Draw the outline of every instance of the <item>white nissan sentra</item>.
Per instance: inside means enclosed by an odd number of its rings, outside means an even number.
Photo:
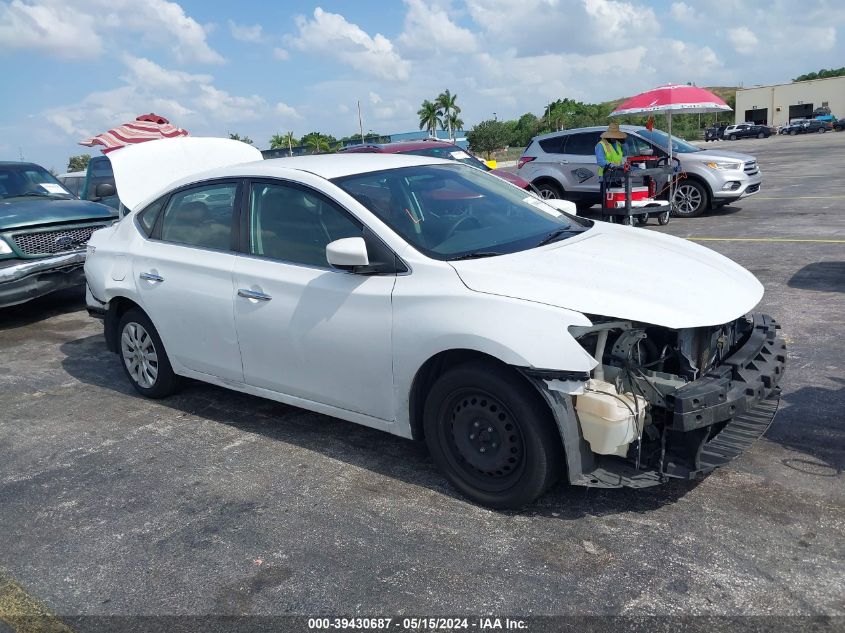
[[[752,274],[719,254],[687,241],[646,230],[585,220],[565,212],[568,202],[547,203],[508,183],[463,164],[424,157],[377,154],[323,155],[262,161],[256,150],[236,141],[190,138],[149,143],[112,153],[118,189],[130,212],[113,226],[95,232],[89,243],[86,266],[89,312],[104,319],[106,342],[137,391],[150,398],[166,397],[191,378],[315,411],[425,442],[449,481],[468,498],[491,507],[515,508],[531,502],[563,476],[573,485],[640,488],[675,478],[692,479],[730,461],[765,431],[776,412],[787,350],[773,318],[752,312],[764,290]]]

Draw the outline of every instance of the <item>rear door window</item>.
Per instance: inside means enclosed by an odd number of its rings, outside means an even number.
[[[544,139],[539,141],[539,144],[546,153],[553,153],[560,154],[564,153],[564,148],[567,137],[566,135]]]
[[[203,248],[228,251],[232,249],[232,235],[233,217],[238,183],[230,182],[222,183],[218,182],[181,191],[172,195],[160,221],[160,239],[170,242]]]
[[[565,148],[565,154],[578,155],[586,156],[595,154],[595,145],[599,142],[601,131],[574,134],[568,136]]]

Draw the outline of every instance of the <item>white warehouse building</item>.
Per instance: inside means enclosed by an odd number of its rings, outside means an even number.
[[[829,107],[832,115],[838,118],[845,118],[845,76],[763,86],[736,90],[735,123],[752,122],[776,126],[787,124],[792,118],[813,118],[813,110],[820,107]]]

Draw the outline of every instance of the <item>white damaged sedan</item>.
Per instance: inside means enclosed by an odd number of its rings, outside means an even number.
[[[749,272],[717,253],[687,241],[641,229],[588,221],[565,212],[567,203],[548,204],[495,177],[453,161],[381,154],[337,154],[262,161],[259,152],[235,140],[187,138],[141,144],[112,154],[118,189],[130,212],[119,222],[92,235],[85,266],[89,313],[104,319],[106,342],[137,391],[153,399],[169,396],[186,377],[257,395],[426,442],[437,464],[456,488],[476,502],[501,509],[529,504],[563,476],[573,485],[644,488],[674,478],[692,479],[730,461],[765,431],[776,412],[787,350],[773,318],[752,312],[764,288]]]

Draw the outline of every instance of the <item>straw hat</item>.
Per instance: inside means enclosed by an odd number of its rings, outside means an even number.
[[[627,134],[619,129],[619,124],[615,122],[611,122],[608,127],[608,129],[601,134],[601,138],[605,139],[624,140],[627,138]]]

